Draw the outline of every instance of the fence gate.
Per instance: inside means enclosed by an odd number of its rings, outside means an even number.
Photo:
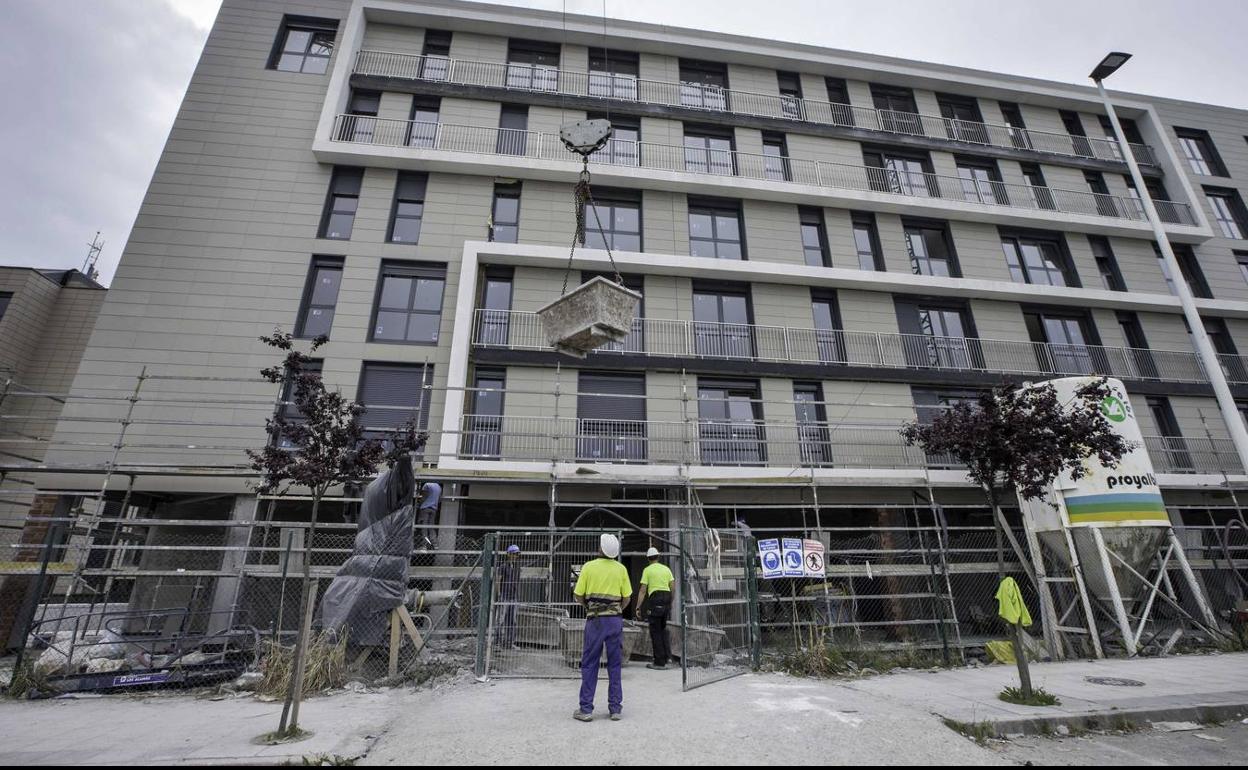
[[[680,612],[669,626],[673,651],[681,659],[682,687],[684,691],[745,673],[757,666],[761,644],[755,571],[753,538],[738,531],[695,528],[682,528],[678,533],[683,554],[679,568]]]
[[[482,557],[482,587],[478,611],[476,674],[479,678],[501,677],[522,678],[579,678],[585,619],[584,609],[574,601],[572,594],[580,567],[598,555],[601,530],[571,531],[549,530],[491,533],[484,539]],[[626,626],[624,644],[625,661],[644,632],[640,629]],[[509,555],[508,547],[515,545],[520,552]]]

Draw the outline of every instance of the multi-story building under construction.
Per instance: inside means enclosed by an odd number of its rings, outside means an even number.
[[[415,415],[431,434],[421,474],[445,483],[435,548],[450,555],[478,528],[562,526],[596,503],[653,530],[690,522],[798,535],[824,532],[832,575],[887,583],[874,570],[917,553],[915,533],[933,533],[965,574],[992,574],[991,519],[980,494],[950,462],[904,445],[897,428],[1002,381],[1102,373],[1124,381],[1173,518],[1198,561],[1205,531],[1235,514],[1237,491],[1247,484],[1123,157],[1137,158],[1235,394],[1248,399],[1248,250],[1248,112],[1132,93],[1113,96],[1131,146],[1118,144],[1093,87],[732,35],[451,0],[225,0],[188,89],[72,387],[39,466],[7,465],[35,512],[78,518],[65,543],[110,543],[96,562],[68,564],[103,602],[137,601],[115,587],[139,585],[105,562],[143,522],[171,520],[160,543],[215,543],[178,561],[153,550],[128,565],[170,573],[148,591],[221,607],[255,522],[307,519],[307,500],[258,498],[244,451],[266,443],[265,419],[284,399],[257,375],[275,356],[257,338],[277,328],[331,340],[316,353],[325,382],[367,405],[366,425],[381,433]],[[612,273],[606,245],[626,285],[643,296],[630,336],[581,360],[552,352],[533,312],[592,275]],[[609,119],[614,138],[589,161],[597,210],[587,215],[588,243],[569,256],[576,219],[572,194],[581,164],[558,140],[560,125],[587,117]],[[956,607],[968,637],[975,619],[994,614],[990,587]],[[638,562],[641,541],[628,536],[625,559]]]

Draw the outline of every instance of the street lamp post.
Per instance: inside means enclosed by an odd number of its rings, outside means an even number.
[[[1186,278],[1177,260],[1142,175],[1102,81],[1118,69],[1132,56],[1128,53],[1112,52],[1101,61],[1089,76],[1096,84],[1116,137],[1166,265],[1171,276],[1200,359],[1212,384],[1219,408],[1244,472],[1248,472],[1248,431],[1232,394],[1217,354],[1206,331]]]

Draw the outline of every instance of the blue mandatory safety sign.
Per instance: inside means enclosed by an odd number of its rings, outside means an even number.
[[[758,547],[763,578],[773,578],[782,577],[784,573],[779,539],[772,539],[758,540]]]
[[[801,577],[805,575],[803,544],[802,539],[792,538],[783,538],[782,545],[783,573],[784,577]]]

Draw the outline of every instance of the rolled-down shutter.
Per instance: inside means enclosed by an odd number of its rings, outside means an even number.
[[[579,377],[578,417],[582,419],[644,421],[646,412],[645,403],[645,375],[601,374],[581,373]]]
[[[359,400],[367,409],[361,421],[369,429],[397,429],[414,416],[418,418],[418,426],[423,429],[428,427],[430,391],[422,386],[432,378],[432,367],[420,365],[365,364]]]

